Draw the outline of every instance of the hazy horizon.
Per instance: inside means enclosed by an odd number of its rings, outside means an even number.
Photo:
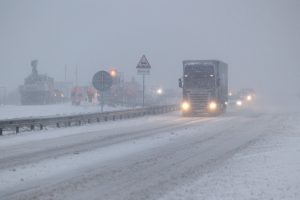
[[[298,80],[300,76],[300,62],[299,58],[300,46],[300,1],[294,0],[268,0],[262,1],[230,0],[226,1],[216,0],[189,0],[185,1],[173,0],[159,0],[147,1],[135,0],[119,1],[115,0],[99,1],[93,1],[67,0],[63,1],[31,0],[26,1],[8,0],[1,0],[0,6],[0,85],[10,90],[16,89],[31,72],[30,62],[33,58],[39,60],[38,69],[40,73],[49,75],[57,81],[63,81],[65,76],[65,65],[68,69],[67,81],[75,81],[75,66],[79,67],[79,84],[85,85],[89,84],[94,73],[100,70],[106,70],[112,67],[124,73],[127,80],[134,76],[140,80],[136,73],[136,66],[141,56],[146,55],[152,67],[151,74],[147,79],[147,84],[167,88],[178,88],[177,80],[182,74],[182,60],[189,59],[219,59],[229,64],[229,82],[230,88],[237,89],[245,87],[251,87],[262,93],[277,94],[295,94],[300,92]]]

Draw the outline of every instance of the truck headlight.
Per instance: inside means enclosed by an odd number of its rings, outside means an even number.
[[[209,105],[209,109],[212,110],[216,110],[217,107],[217,103],[215,102],[210,102]]]
[[[237,101],[236,102],[237,107],[238,106],[242,106],[242,102],[243,101],[239,100]]]
[[[181,105],[182,110],[184,111],[188,111],[190,108],[190,103],[185,101],[185,103],[184,101]]]

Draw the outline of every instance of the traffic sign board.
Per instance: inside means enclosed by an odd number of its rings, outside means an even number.
[[[100,71],[98,72],[93,76],[92,83],[95,88],[99,91],[102,92],[107,91],[112,86],[112,82],[113,82],[111,75],[108,72],[104,71]]]
[[[151,65],[149,63],[145,55],[143,55],[140,60],[137,66],[136,67],[137,69],[137,73],[143,75],[150,74]]]

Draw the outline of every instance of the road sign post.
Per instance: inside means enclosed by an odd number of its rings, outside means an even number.
[[[137,74],[140,75],[142,75],[143,81],[143,98],[142,104],[143,108],[145,105],[145,75],[149,75],[150,73],[151,66],[148,61],[145,55],[143,55],[140,60],[137,66],[136,65],[137,70]]]
[[[104,96],[105,91],[109,90],[112,85],[113,80],[112,79],[111,75],[108,72],[104,71],[99,71],[93,76],[92,83],[95,88],[96,89],[100,92],[101,106],[101,112],[103,112],[104,104],[105,99]]]
[[[101,108],[101,112],[103,112],[104,108],[104,92],[100,92],[100,100]]]

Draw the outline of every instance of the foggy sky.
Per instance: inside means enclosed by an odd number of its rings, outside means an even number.
[[[251,87],[261,92],[277,93],[278,91],[299,92],[300,68],[300,1],[296,0],[153,0],[64,0],[0,0],[0,86],[5,86],[10,90],[18,87],[31,70],[30,60],[39,59],[38,69],[40,73],[46,73],[59,81],[64,80],[64,68],[67,64],[68,73],[67,80],[74,81],[75,66],[79,66],[79,84],[88,84],[95,72],[113,67],[124,73],[127,80],[136,75],[136,66],[141,56],[145,53],[152,67],[151,74],[147,79],[148,85],[176,88],[178,84],[177,80],[182,74],[182,59],[219,59],[229,64],[229,83],[231,88]]]

